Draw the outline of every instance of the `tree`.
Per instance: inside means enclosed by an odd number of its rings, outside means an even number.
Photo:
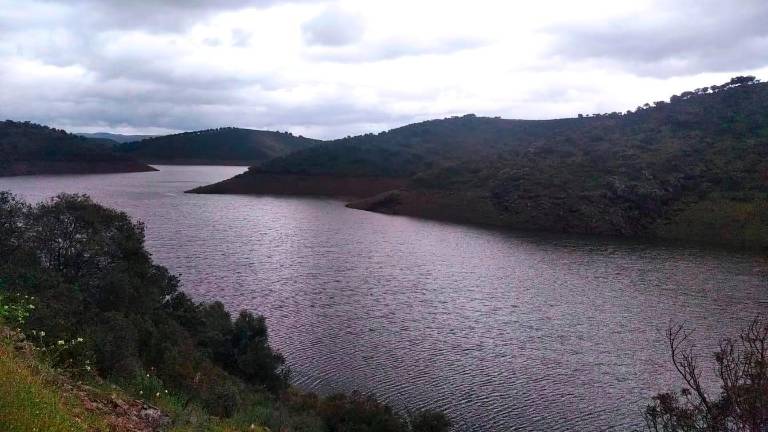
[[[685,330],[682,325],[670,327],[667,332],[672,364],[685,383],[680,391],[661,393],[653,397],[653,402],[646,408],[645,418],[648,429],[655,432],[763,432],[768,430],[768,320],[755,319],[736,339],[723,339],[714,357],[717,366],[716,375],[721,385],[721,393],[715,398],[708,394],[702,381],[701,367],[690,340],[691,333]]]

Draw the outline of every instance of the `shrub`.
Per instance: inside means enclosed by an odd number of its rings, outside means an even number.
[[[82,337],[97,370],[103,375],[127,381],[143,370],[156,370],[159,378],[172,387],[188,393],[218,414],[231,415],[239,403],[241,386],[234,377],[242,378],[246,384],[260,386],[276,392],[286,387],[288,379],[283,357],[269,346],[265,319],[245,311],[234,322],[220,303],[210,305],[196,304],[179,291],[179,281],[163,267],[154,264],[144,246],[143,225],[130,219],[125,213],[102,207],[86,196],[62,194],[34,206],[26,205],[8,193],[0,193],[0,231],[7,234],[0,239],[0,280],[4,281],[0,299],[2,318],[26,321],[25,330],[46,334],[46,341],[36,338],[42,349],[50,341],[70,341]],[[25,299],[33,296],[39,297],[39,309],[26,308],[6,299]],[[83,360],[68,352],[56,359],[59,367],[66,363],[83,364]]]
[[[768,321],[758,319],[753,321],[736,339],[725,339],[721,341],[719,350],[715,353],[716,375],[720,383],[721,393],[715,396],[709,395],[703,384],[700,364],[694,352],[689,333],[680,325],[668,329],[667,336],[673,365],[685,383],[679,392],[667,392],[656,395],[646,409],[645,420],[649,431],[690,432],[731,431],[762,432],[768,429]]]

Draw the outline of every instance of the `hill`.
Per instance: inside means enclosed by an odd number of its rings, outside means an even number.
[[[76,134],[87,138],[103,140],[107,140],[111,141],[115,143],[123,143],[130,142],[139,141],[150,138],[156,137],[158,135],[131,135],[117,134],[102,132],[96,133],[78,133]]]
[[[198,193],[296,193],[353,195],[363,199],[351,203],[350,207],[387,213],[551,231],[630,236],[673,238],[749,247],[768,247],[768,85],[750,77],[738,77],[725,84],[698,89],[624,113],[601,114],[564,119],[534,121],[482,118],[471,115],[418,123],[375,135],[366,135],[329,142],[276,159],[227,181],[193,190]],[[334,188],[342,179],[344,184],[360,183],[356,194],[335,193]]]
[[[235,128],[219,128],[151,138],[136,142],[125,143],[118,146],[116,150],[150,163],[181,164],[255,165],[276,157],[309,147],[320,142],[315,140],[287,133]]]
[[[0,176],[43,174],[75,174],[153,171],[154,169],[128,156],[115,153],[103,143],[55,129],[27,122],[7,121],[0,122]]]

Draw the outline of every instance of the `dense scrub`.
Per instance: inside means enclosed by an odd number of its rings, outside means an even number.
[[[0,193],[0,311],[0,319],[21,327],[51,364],[76,376],[88,377],[94,373],[141,395],[174,396],[167,401],[179,416],[197,418],[193,407],[199,407],[207,415],[253,421],[283,430],[324,430],[397,431],[446,430],[413,428],[419,421],[405,418],[374,399],[355,395],[324,398],[299,393],[289,387],[289,371],[282,356],[270,347],[265,319],[245,310],[233,318],[221,303],[197,304],[179,290],[179,281],[163,267],[153,263],[144,246],[143,226],[123,213],[95,204],[86,196],[64,194],[33,206],[18,200],[8,193]],[[435,414],[437,421],[446,419],[442,414]]]
[[[401,201],[371,207],[384,212],[431,216],[430,207],[455,208],[461,206],[452,197],[473,202],[484,201],[494,208],[493,214],[473,214],[471,209],[439,213],[443,218],[505,225],[527,229],[617,235],[681,238],[750,247],[768,247],[768,235],[760,227],[768,223],[764,211],[768,187],[768,85],[750,77],[738,77],[722,85],[698,89],[624,113],[612,113],[558,120],[528,121],[466,116],[418,123],[375,135],[371,134],[329,142],[273,160],[249,171],[254,178],[262,173],[401,178],[409,181]],[[707,208],[718,208],[719,223],[707,222],[700,214]],[[202,190],[216,192],[216,187]]]

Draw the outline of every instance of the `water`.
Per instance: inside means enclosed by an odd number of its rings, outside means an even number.
[[[184,290],[198,300],[222,300],[232,311],[247,307],[268,317],[272,341],[286,356],[299,387],[324,393],[340,390],[373,391],[396,406],[444,408],[464,431],[627,430],[642,426],[642,408],[653,393],[675,387],[679,381],[671,372],[663,332],[669,323],[685,320],[695,327],[703,355],[708,357],[720,335],[734,335],[744,322],[765,311],[767,265],[762,256],[688,247],[580,237],[528,234],[389,216],[348,209],[339,201],[328,199],[197,195],[183,194],[184,190],[233,176],[244,168],[160,166],[160,172],[106,175],[0,178],[0,186],[35,202],[61,191],[89,193],[99,202],[122,209],[146,223],[147,243],[156,260],[183,276]]]

